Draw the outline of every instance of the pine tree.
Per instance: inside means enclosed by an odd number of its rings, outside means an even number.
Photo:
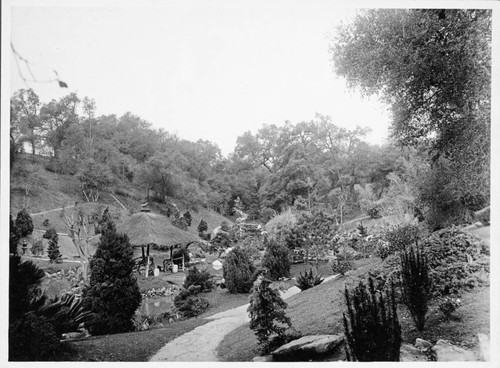
[[[198,229],[197,229],[199,233],[201,233],[205,232],[208,228],[208,226],[205,220],[203,219],[199,222]]]
[[[33,222],[29,214],[26,210],[27,209],[22,209],[17,215],[16,222],[16,226],[18,229],[20,233],[21,237],[25,237],[31,234],[32,234],[34,226],[33,227]]]
[[[279,296],[279,291],[270,287],[272,281],[261,275],[254,283],[252,295],[250,297],[250,304],[248,308],[248,312],[250,317],[250,327],[256,335],[263,354],[269,353],[269,338],[274,333],[280,338],[284,337],[287,327],[291,327],[291,323],[290,319],[285,313],[288,304]]]
[[[54,228],[50,228],[44,233],[43,238],[44,238],[49,240],[49,244],[47,250],[49,258],[51,263],[55,262],[57,263],[61,262],[61,254],[59,250],[58,239],[58,235],[55,229]]]
[[[133,256],[133,250],[126,235],[117,233],[116,228],[113,222],[109,221],[102,230],[100,242],[90,264],[91,273],[89,286],[84,289],[84,306],[92,311],[94,315],[92,319],[87,325],[90,333],[97,335],[125,332],[133,330],[132,318],[141,301],[141,296],[137,282],[132,273],[134,265]]]

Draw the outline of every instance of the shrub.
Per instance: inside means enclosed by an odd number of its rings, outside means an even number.
[[[227,287],[230,293],[248,293],[252,286],[252,276],[255,270],[255,267],[244,250],[239,247],[235,247],[227,256],[223,265],[223,275]]]
[[[417,224],[409,223],[398,223],[400,224],[394,225],[385,232],[384,237],[387,242],[388,242],[392,252],[396,251],[400,251],[413,244],[420,239],[420,229]]]
[[[31,248],[31,251],[33,255],[43,255],[44,251],[43,243],[41,239],[37,239],[33,244]]]
[[[343,260],[339,259],[335,261],[334,261],[332,265],[332,272],[335,274],[339,274],[344,275],[349,271],[354,269],[353,265],[352,264],[349,260]]]
[[[346,353],[348,361],[399,361],[401,341],[401,328],[397,316],[395,296],[393,287],[386,293],[376,292],[373,281],[370,277],[367,286],[361,282],[351,293],[345,288],[345,297],[347,309],[347,315],[343,312],[343,318],[346,340]]]
[[[420,331],[424,330],[425,319],[428,309],[428,303],[431,297],[431,282],[427,260],[425,255],[421,249],[411,248],[401,253],[401,260],[402,292],[403,300],[410,312],[415,323],[417,330]]]
[[[43,222],[43,226],[48,227],[49,225],[49,219],[45,219]]]
[[[58,241],[58,235],[55,229],[54,228],[50,228],[44,233],[43,238],[44,238],[49,240],[49,244],[47,250],[49,258],[51,263],[55,262],[57,263],[61,262],[61,254],[59,250]]]
[[[188,227],[191,226],[192,222],[192,216],[189,211],[186,211],[183,215],[184,220],[185,220]]]
[[[375,248],[375,256],[380,258],[384,260],[391,255],[394,254],[394,250],[390,247],[389,243],[383,240],[379,240],[376,245]]]
[[[461,230],[457,227],[451,227],[433,233],[423,241],[422,247],[425,251],[431,269],[430,274],[432,281],[433,295],[438,296],[453,294],[459,294],[464,290],[471,289],[479,285],[483,285],[488,283],[489,264],[489,251],[481,241],[475,237]]]
[[[324,281],[321,274],[313,274],[313,271],[311,267],[308,273],[306,270],[303,275],[301,271],[296,281],[296,286],[302,291],[309,289],[320,284]]]
[[[172,224],[177,227],[183,230],[187,231],[188,227],[188,224],[185,218],[181,216],[182,217],[174,217],[171,221]]]
[[[263,276],[259,276],[254,284],[249,306],[248,311],[250,318],[250,327],[257,336],[260,347],[263,354],[267,354],[270,348],[269,343],[269,338],[272,334],[276,334],[280,338],[285,339],[286,326],[291,327],[291,322],[289,318],[285,313],[287,306],[286,302],[281,298],[278,291],[270,287],[271,281]]]
[[[208,226],[205,220],[203,219],[202,218],[199,224],[197,229],[199,233],[199,234],[203,234],[208,228]],[[201,238],[201,235],[200,236]]]
[[[26,209],[22,209],[22,210],[18,212],[15,224],[19,232],[21,237],[25,237],[31,234],[32,234],[34,228],[32,219],[28,212],[27,213]]]
[[[141,296],[136,279],[132,275],[134,265],[133,256],[133,250],[126,235],[117,233],[115,226],[110,220],[102,231],[101,238],[95,253],[90,262],[91,277],[89,285],[85,287],[83,294],[85,308],[92,311],[93,317],[86,325],[91,334],[98,335],[133,331],[133,316],[141,301]]]
[[[209,303],[206,299],[201,297],[197,295],[200,291],[201,287],[197,285],[192,285],[187,289],[182,290],[174,299],[174,305],[177,311],[181,313],[183,317],[188,318],[195,317],[203,313],[209,307]]]
[[[373,219],[376,219],[381,217],[381,207],[377,204],[371,204],[367,209],[366,213]]]
[[[191,285],[200,286],[200,292],[209,292],[214,288],[215,284],[213,278],[215,277],[209,273],[206,269],[200,270],[195,266],[189,269],[185,280],[183,286],[184,288],[188,289]]]
[[[18,361],[29,361],[52,360],[56,354],[60,351],[61,347],[60,340],[55,331],[53,326],[46,317],[36,315],[34,312],[30,312],[19,319],[10,324],[9,329],[9,360]]]
[[[15,223],[13,219],[12,215],[10,215],[9,237],[9,245],[10,253],[17,256],[17,252],[18,242],[20,238],[20,232]]]
[[[290,268],[291,264],[290,257],[290,253],[288,248],[273,241],[270,241],[262,259],[262,267],[268,269],[267,276],[272,280],[277,280],[283,277],[288,278],[290,275]]]
[[[446,318],[450,318],[452,313],[461,305],[461,300],[458,298],[452,298],[448,296],[441,298],[438,305],[440,310],[443,314],[445,314]]]

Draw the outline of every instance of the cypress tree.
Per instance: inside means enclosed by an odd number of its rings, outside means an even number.
[[[84,306],[92,312],[93,316],[87,324],[90,333],[97,335],[125,332],[133,330],[133,316],[141,301],[141,296],[137,282],[132,274],[134,265],[133,256],[133,250],[126,235],[117,233],[114,222],[108,221],[102,231],[100,242],[90,264],[91,275],[89,284],[84,290],[83,296],[84,300]]]
[[[61,260],[61,254],[59,250],[58,239],[58,235],[55,229],[54,228],[50,228],[44,233],[43,238],[47,239],[49,240],[49,244],[47,250],[48,255],[51,263],[54,262],[59,263]]]
[[[236,247],[228,254],[223,265],[223,276],[229,292],[232,293],[248,293],[252,286],[252,276],[255,271],[255,267],[245,251],[239,247]]]

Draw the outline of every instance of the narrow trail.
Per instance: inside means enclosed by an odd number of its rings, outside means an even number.
[[[242,325],[250,321],[247,311],[249,304],[241,306],[207,317],[211,321],[169,342],[149,360],[154,362],[165,361],[191,362],[200,361],[218,361],[217,353],[216,349],[225,336],[230,332]],[[295,286],[281,293],[281,298],[286,299],[300,292],[299,288]],[[324,282],[334,279],[338,275],[334,275],[326,278]]]
[[[40,212],[36,213],[29,214],[31,215],[29,216],[43,215],[47,213],[58,211],[60,211],[64,209],[67,209],[75,207],[76,206],[72,205],[66,207],[53,209]]]

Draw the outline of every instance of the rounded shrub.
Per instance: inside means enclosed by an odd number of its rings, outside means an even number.
[[[196,266],[192,266],[194,267],[189,268],[188,273],[184,282],[183,287],[187,289],[192,285],[199,286],[200,288],[200,292],[209,292],[214,288],[215,284],[213,278],[215,277],[209,273],[206,269],[200,271]]]
[[[204,312],[209,307],[209,303],[206,299],[199,296],[198,294],[201,288],[197,285],[192,285],[187,289],[182,290],[174,299],[174,305],[177,311],[181,313],[183,317],[188,318],[196,317]]]
[[[236,247],[230,251],[225,260],[223,266],[223,276],[225,280],[225,283],[230,293],[248,293],[252,287],[252,276],[256,269],[253,263],[249,258],[246,252],[239,247]]]
[[[262,259],[262,266],[268,270],[267,276],[272,280],[277,280],[281,278],[288,278],[290,275],[290,268],[291,264],[290,255],[290,250],[286,247],[274,241],[270,241]]]

